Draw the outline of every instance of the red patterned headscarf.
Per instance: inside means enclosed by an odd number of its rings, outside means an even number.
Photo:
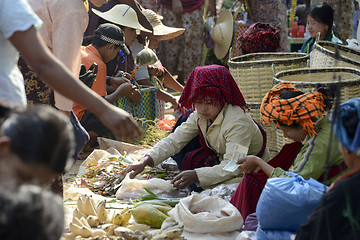
[[[214,100],[214,104],[218,104],[223,105],[226,103],[239,106],[245,111],[246,103],[240,90],[237,84],[230,73],[228,69],[223,66],[217,65],[211,65],[205,66],[197,67],[192,71],[187,81],[181,96],[179,100],[179,109],[184,110],[194,109],[195,102],[199,99],[204,99],[207,97],[212,97]]]
[[[239,45],[245,55],[247,53],[270,52],[275,52],[280,46],[280,30],[266,23],[262,23],[258,22],[253,24],[246,30],[244,34],[240,35],[237,40],[239,41]]]
[[[297,123],[311,136],[316,134],[314,119],[322,116],[325,110],[325,104],[326,96],[317,91],[302,94],[293,98],[285,99],[280,98],[280,93],[284,91],[299,91],[293,87],[296,85],[286,82],[275,85],[265,96],[260,107],[261,117],[263,121],[269,124],[273,122],[279,127],[280,126],[279,122],[290,127],[293,123]]]

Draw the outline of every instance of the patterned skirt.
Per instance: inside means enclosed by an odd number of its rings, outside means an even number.
[[[44,104],[48,105],[55,106],[54,93],[52,89],[45,83],[39,79],[37,75],[30,67],[21,55],[18,61],[18,66],[23,75],[26,93],[27,99],[29,105],[36,104]],[[54,192],[58,194],[62,197],[63,193],[63,186],[62,175],[57,175],[52,179],[50,183],[45,186],[45,188]]]
[[[204,4],[203,6],[191,12],[183,13],[181,19],[178,19],[172,11],[164,7],[162,10],[162,14],[164,17],[163,21],[164,25],[172,27],[180,27],[185,28],[185,32],[176,38],[160,42],[159,47],[159,57],[164,66],[174,75],[178,75],[178,81],[183,84],[184,84],[193,69],[201,64],[204,29],[203,15],[204,11]]]
[[[18,66],[23,75],[24,79],[25,88],[28,104],[37,104],[37,103],[55,106],[54,96],[54,92],[53,91],[46,83],[39,79],[37,75],[30,67],[26,62],[23,57],[20,56],[19,60],[18,61]]]

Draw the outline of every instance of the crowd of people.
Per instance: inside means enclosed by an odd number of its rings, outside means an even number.
[[[299,228],[295,239],[337,239],[341,237],[356,239],[360,237],[360,209],[357,203],[360,197],[356,189],[360,166],[360,98],[353,98],[336,107],[330,117],[326,114],[336,99],[336,89],[321,87],[305,93],[287,82],[276,85],[264,96],[260,109],[262,122],[276,125],[293,143],[284,145],[277,155],[271,158],[267,143],[266,131],[249,115],[246,100],[227,67],[215,64],[201,66],[203,43],[203,16],[217,16],[216,0],[164,0],[158,1],[108,0],[0,0],[0,133],[0,239],[21,239],[30,234],[35,239],[60,239],[64,228],[64,213],[61,201],[62,191],[62,174],[71,168],[86,144],[94,148],[98,136],[109,136],[129,142],[142,134],[134,116],[113,104],[121,97],[127,97],[137,106],[142,98],[138,85],[163,86],[181,94],[179,100],[160,86],[156,91],[157,103],[161,108],[166,101],[181,114],[172,132],[158,143],[136,164],[128,166],[122,173],[134,177],[144,171],[145,167],[157,165],[170,157],[175,159],[181,172],[170,181],[174,187],[181,189],[187,188],[200,192],[205,188],[231,181],[244,174],[230,201],[240,212],[244,220],[256,213],[257,203],[268,178],[287,176],[285,172],[293,172],[307,179],[312,178],[330,187],[321,203],[308,218],[308,222]],[[249,1],[253,24],[245,33],[232,41],[238,41],[241,54],[261,52],[288,51],[288,29],[283,17],[287,7],[284,1]],[[310,36],[303,45],[301,52],[310,53],[317,38],[342,44],[338,33],[340,24],[333,27],[335,21],[334,8],[325,2],[308,6],[305,21]],[[238,144],[248,149],[245,157],[235,160],[240,166],[232,172],[223,169],[231,161]],[[158,58],[156,63],[149,65],[138,65],[134,59],[144,50],[152,51]],[[22,230],[15,229],[14,224]]]

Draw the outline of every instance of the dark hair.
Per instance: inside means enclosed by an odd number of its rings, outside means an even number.
[[[69,119],[63,114],[57,110],[49,106],[43,105],[35,105],[22,112],[11,114],[9,118],[5,120],[0,129],[1,134],[9,137],[11,141],[11,151],[19,157],[23,162],[41,164],[48,167],[53,171],[57,173],[62,173],[70,168],[73,162],[72,157],[74,150],[74,136],[72,126]]]
[[[329,5],[325,2],[321,3],[323,4],[318,4],[311,7],[310,8],[307,13],[307,16],[309,16],[321,23],[325,24],[329,26],[329,30],[332,29],[334,17],[334,9]]]
[[[340,90],[337,84],[330,84],[325,87],[321,86],[317,86],[315,89],[315,91],[317,91],[321,93],[326,97],[325,102],[325,110],[327,111],[331,109],[333,104],[333,101],[335,97],[336,93],[336,91],[340,91]]]
[[[58,240],[62,235],[64,227],[64,213],[62,199],[52,192],[44,190],[37,186],[31,185],[24,185],[14,192],[10,192],[1,188],[0,197],[0,239],[15,240],[22,239],[45,240]]]
[[[353,112],[349,111],[346,115],[342,117],[343,123],[343,125],[346,131],[349,138],[354,139],[356,131],[355,131],[359,123],[359,120],[357,111]]]
[[[104,36],[111,39],[124,42],[125,41],[123,31],[119,26],[109,23],[105,23],[100,25],[99,26],[95,31],[95,35],[93,37],[92,41],[92,45],[98,47],[102,47],[108,44],[112,43],[101,38],[101,36]],[[114,44],[119,46],[120,48],[120,45],[113,43]]]

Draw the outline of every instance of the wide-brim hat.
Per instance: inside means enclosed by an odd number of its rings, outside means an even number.
[[[182,34],[185,30],[184,28],[179,28],[166,26],[160,21],[163,17],[159,15],[153,11],[149,9],[143,9],[142,12],[146,17],[152,26],[153,28],[153,35],[159,37],[159,40],[168,40],[176,37]]]
[[[214,42],[214,52],[215,56],[219,59],[223,59],[226,55],[227,54],[231,44],[233,33],[233,17],[231,13],[228,9],[223,9],[225,10],[222,10],[212,30],[211,36]]]
[[[118,4],[106,12],[102,12],[98,10],[94,9],[92,9],[93,12],[100,17],[110,22],[123,26],[135,29],[146,32],[152,33],[152,31],[145,28],[139,23],[138,18],[134,9],[133,9],[129,6],[125,4]]]

